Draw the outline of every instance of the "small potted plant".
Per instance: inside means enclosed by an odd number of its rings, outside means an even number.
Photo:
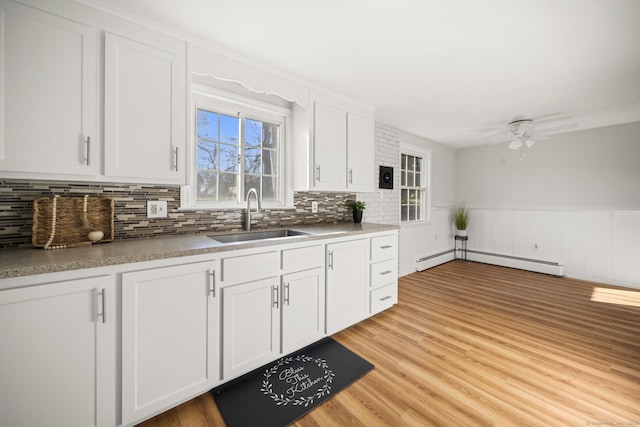
[[[457,236],[466,236],[467,234],[466,230],[469,222],[469,214],[464,206],[458,206],[453,208],[453,217],[455,225],[457,229]]]
[[[353,217],[354,223],[361,223],[364,209],[366,208],[366,206],[365,202],[361,201],[354,201],[349,204],[349,206],[352,210]]]

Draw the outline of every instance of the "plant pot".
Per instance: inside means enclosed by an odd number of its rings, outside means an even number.
[[[465,228],[465,230],[460,230],[458,229],[456,234],[457,236],[461,236],[462,237],[467,236],[467,232]]]
[[[354,210],[352,211],[353,215],[353,219],[354,223],[361,223],[363,215],[363,211]]]

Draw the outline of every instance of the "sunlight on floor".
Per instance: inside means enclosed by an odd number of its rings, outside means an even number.
[[[627,290],[607,288],[598,287],[594,287],[591,297],[591,301],[638,307],[640,307],[640,290]]]

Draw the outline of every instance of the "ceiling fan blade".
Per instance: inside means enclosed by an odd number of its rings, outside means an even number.
[[[567,123],[565,124],[549,127],[538,128],[534,131],[538,134],[545,134],[560,133],[567,130],[573,129],[578,127],[578,123]]]

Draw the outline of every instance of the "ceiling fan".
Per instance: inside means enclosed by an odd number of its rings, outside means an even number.
[[[511,140],[508,147],[513,150],[517,150],[523,147],[523,143],[528,148],[532,147],[538,140],[545,139],[547,138],[539,134],[534,140],[533,132],[534,128],[532,119],[514,120],[508,124],[507,127],[512,136]]]
[[[512,150],[523,150],[531,147],[537,142],[547,139],[549,135],[573,128],[577,127],[578,123],[565,123],[549,127],[548,124],[557,123],[573,117],[559,113],[555,113],[536,118],[514,117],[506,126],[506,133],[504,128],[495,130],[485,137],[491,141],[488,145],[493,145],[504,142],[508,142],[508,147]]]

